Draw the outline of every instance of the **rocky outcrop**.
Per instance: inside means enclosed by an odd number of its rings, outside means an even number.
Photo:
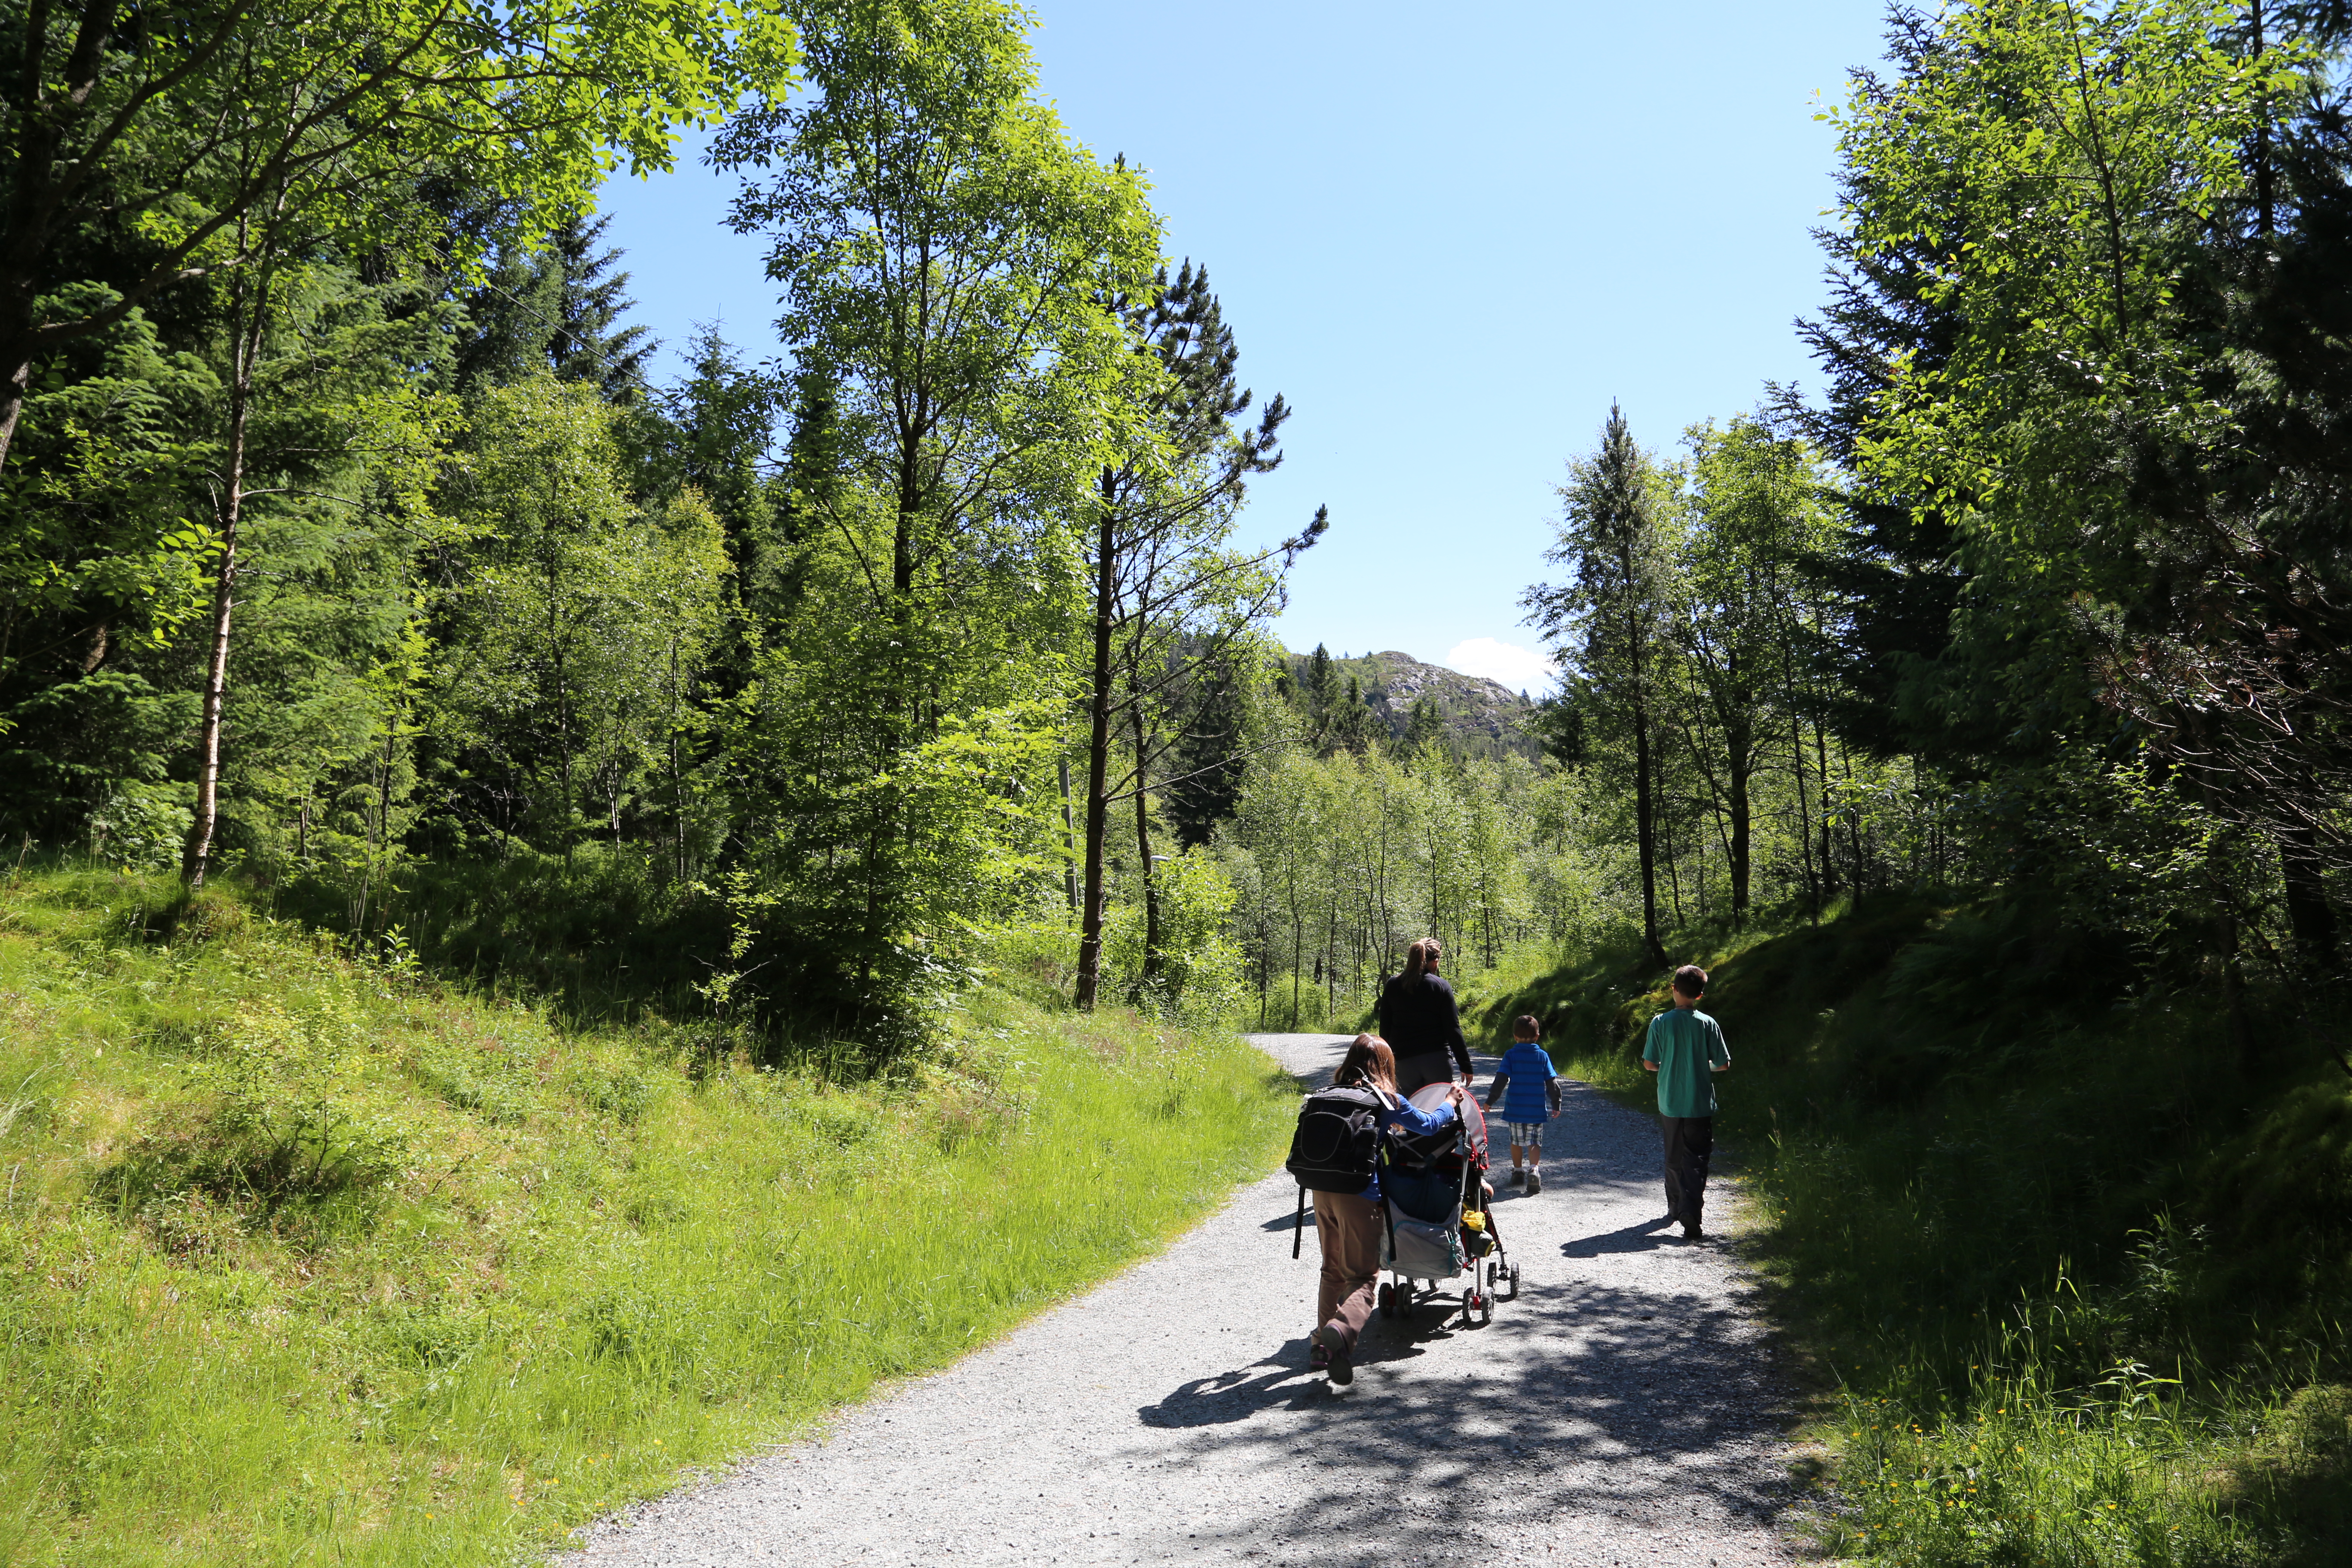
[[[1540,749],[1523,725],[1533,706],[1527,697],[1496,682],[1416,659],[1400,650],[1332,660],[1342,689],[1351,676],[1358,680],[1366,703],[1394,737],[1403,734],[1415,702],[1426,698],[1436,710],[1444,733],[1475,751],[1516,750],[1532,756]],[[1312,656],[1293,654],[1289,661],[1295,677],[1303,683],[1307,679]]]

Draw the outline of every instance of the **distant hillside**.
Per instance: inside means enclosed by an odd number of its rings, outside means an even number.
[[[1353,658],[1332,658],[1342,689],[1351,676],[1360,682],[1367,706],[1384,722],[1391,738],[1403,734],[1414,702],[1425,697],[1435,706],[1444,734],[1474,753],[1514,750],[1533,758],[1541,748],[1524,725],[1534,706],[1527,698],[1493,680],[1470,676],[1391,650]],[[1312,654],[1292,654],[1288,659],[1293,677],[1305,685]]]

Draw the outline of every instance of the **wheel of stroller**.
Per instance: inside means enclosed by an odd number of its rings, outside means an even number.
[[[1491,1323],[1494,1300],[1491,1292],[1483,1292],[1478,1297],[1478,1321],[1482,1327]]]
[[[1520,1267],[1513,1263],[1508,1271],[1508,1279],[1511,1299],[1515,1300],[1518,1298],[1520,1290]]]
[[[1378,1289],[1378,1310],[1383,1318],[1392,1318],[1397,1315],[1396,1294],[1392,1284],[1383,1282]]]
[[[1486,1265],[1486,1283],[1490,1288],[1496,1284],[1498,1277],[1499,1266],[1491,1261]]]

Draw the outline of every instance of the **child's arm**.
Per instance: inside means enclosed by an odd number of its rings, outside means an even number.
[[[1559,1112],[1561,1104],[1561,1094],[1560,1080],[1555,1077],[1547,1080],[1546,1087],[1549,1111],[1551,1116],[1556,1118]]]
[[[1486,1110],[1493,1110],[1507,1089],[1509,1081],[1508,1075],[1498,1068],[1490,1083],[1490,1089],[1484,1103]]]

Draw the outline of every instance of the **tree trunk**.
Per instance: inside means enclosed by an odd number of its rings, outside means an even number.
[[[2298,969],[2306,980],[2326,979],[2333,970],[2338,945],[2337,922],[2322,879],[2323,855],[2314,828],[2297,822],[2280,833],[2280,852],[2286,910],[2294,938]]]
[[[183,856],[182,879],[191,890],[203,887],[217,822],[221,742],[226,673],[238,562],[238,539],[253,376],[267,312],[267,273],[247,282],[240,279],[236,292],[229,426],[222,500],[219,507],[220,541],[197,743],[196,805]]]
[[[1744,723],[1726,728],[1727,804],[1730,819],[1729,867],[1734,930],[1740,929],[1750,905],[1752,853],[1751,780],[1754,763],[1752,734]]]
[[[1800,844],[1812,920],[1818,924],[1822,900],[1821,888],[1814,868],[1811,819],[1808,809],[1805,759],[1803,753],[1802,721],[1792,715],[1792,770],[1797,787],[1797,804],[1800,819]]]
[[[1066,897],[1070,913],[1075,917],[1080,908],[1075,821],[1073,813],[1069,768],[1066,756],[1056,758],[1064,829]]]
[[[2269,102],[2266,90],[2258,94],[2255,146],[2252,161],[2257,204],[2258,234],[2266,243],[2273,237],[2275,226],[2275,206]],[[2253,0],[2250,6],[2252,62],[2259,70],[2266,51],[2265,16],[2262,0]]]
[[[1824,898],[1834,897],[1839,888],[1833,857],[1833,825],[1830,805],[1831,783],[1823,727],[1817,718],[1813,726],[1820,789],[1817,798],[1820,805],[1820,852]]]
[[[569,721],[569,690],[557,612],[557,571],[552,549],[549,554],[548,590],[550,651],[555,681],[555,712],[561,777],[560,805],[564,858],[567,871],[572,868],[573,857],[572,806],[573,751]]]
[[[1675,914],[1678,930],[1685,923],[1685,916],[1680,901],[1679,864],[1673,839],[1672,813],[1669,809],[1661,815],[1661,837],[1669,900]]]
[[[1630,682],[1635,748],[1637,843],[1643,889],[1644,946],[1654,966],[1663,969],[1668,964],[1658,930],[1656,888],[1656,856],[1648,707],[1643,679],[1638,625],[1629,616],[1629,652],[1632,679]]]
[[[1097,527],[1084,857],[1084,883],[1077,971],[1074,989],[1074,1005],[1090,1011],[1097,1004],[1099,981],[1104,889],[1104,855],[1108,812],[1108,738],[1112,714],[1111,647],[1116,608],[1116,521],[1111,500],[1114,473],[1107,467],[1102,477],[1103,498]]]
[[[1133,742],[1136,749],[1135,821],[1139,867],[1145,906],[1145,932],[1141,969],[1130,992],[1130,1001],[1140,1006],[1149,985],[1159,979],[1163,970],[1161,948],[1163,939],[1149,820],[1148,778],[1145,757],[1145,738],[1140,702],[1132,703],[1129,710]]]
[[[30,102],[19,101],[13,105],[20,117],[13,165],[5,241],[0,239],[0,371],[6,377],[0,384],[0,468],[4,467],[26,398],[37,353],[36,300],[47,226],[37,217],[56,158],[57,132]],[[46,7],[37,6],[33,17],[20,17],[24,50],[10,75],[37,81],[46,73]]]
[[[679,686],[678,647],[674,637],[669,647],[670,679],[670,712],[668,762],[673,796],[673,847],[676,880],[682,885],[687,879],[686,848],[684,836],[681,740],[678,720],[681,700]]]

